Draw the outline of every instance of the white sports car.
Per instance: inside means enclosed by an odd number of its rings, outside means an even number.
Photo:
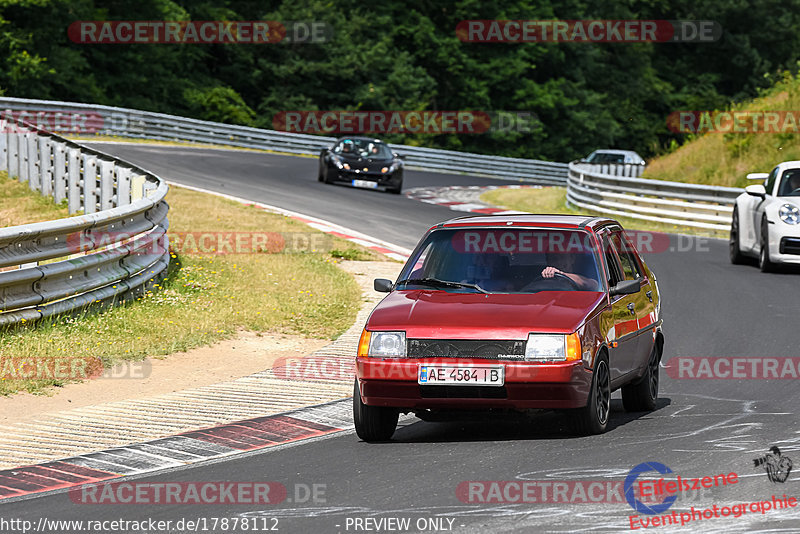
[[[800,161],[789,161],[778,164],[770,173],[752,173],[747,175],[748,179],[763,181],[746,187],[744,193],[737,197],[733,213],[730,237],[730,259],[733,264],[743,263],[747,256],[757,257],[759,266],[764,273],[772,270],[777,263],[800,264]]]

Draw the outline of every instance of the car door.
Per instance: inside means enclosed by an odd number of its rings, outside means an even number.
[[[631,241],[624,232],[620,231],[612,234],[612,240],[617,248],[618,255],[621,261],[622,269],[626,280],[640,280],[640,291],[632,296],[637,325],[636,336],[636,355],[633,362],[633,371],[639,371],[647,364],[654,341],[651,328],[656,321],[655,312],[655,305],[654,284],[647,276],[640,257]]]
[[[636,333],[638,329],[638,324],[635,313],[635,295],[616,295],[610,297],[614,328],[608,339],[609,353],[609,363],[611,374],[612,386],[625,379],[626,375],[632,371],[632,367],[637,357],[637,348]],[[608,287],[612,288],[619,282],[625,279],[619,258],[612,241],[612,234],[608,229],[600,232],[598,236],[602,247]]]

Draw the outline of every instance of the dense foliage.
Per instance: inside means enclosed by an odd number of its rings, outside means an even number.
[[[598,0],[514,1],[500,8],[482,0],[401,2],[337,0],[262,2],[251,0],[180,1],[162,0],[0,0],[0,95],[107,104],[270,128],[274,113],[284,110],[530,110],[542,121],[532,132],[473,135],[393,135],[390,141],[513,156],[568,160],[600,147],[632,148],[647,156],[661,151],[678,137],[666,129],[666,116],[673,110],[725,108],[734,100],[753,96],[783,69],[795,69],[800,45],[800,0],[716,0],[710,3],[685,0],[618,1],[613,5]],[[478,44],[461,42],[456,35],[455,26],[464,19],[661,19],[716,20],[725,30],[720,42],[699,44]],[[237,20],[324,21],[335,29],[332,41],[324,44],[82,44],[69,41],[66,28],[76,20],[133,20]]]

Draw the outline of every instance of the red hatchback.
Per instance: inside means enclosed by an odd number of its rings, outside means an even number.
[[[580,433],[602,433],[608,425],[611,392],[620,388],[626,410],[643,411],[654,409],[658,394],[659,364],[663,348],[659,293],[655,276],[641,258],[617,221],[598,217],[547,215],[501,215],[458,218],[434,226],[421,240],[395,283],[384,279],[375,280],[375,289],[389,293],[370,315],[359,342],[354,395],[354,418],[357,434],[366,441],[388,440],[395,431],[399,414],[411,412],[423,419],[434,419],[439,411],[496,409],[569,409]]]

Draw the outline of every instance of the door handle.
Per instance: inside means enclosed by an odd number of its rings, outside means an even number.
[[[653,302],[652,293],[652,291],[648,291],[647,290],[646,295],[650,302]]]
[[[627,306],[627,307],[631,314],[635,314],[635,307],[634,303],[629,303]]]

